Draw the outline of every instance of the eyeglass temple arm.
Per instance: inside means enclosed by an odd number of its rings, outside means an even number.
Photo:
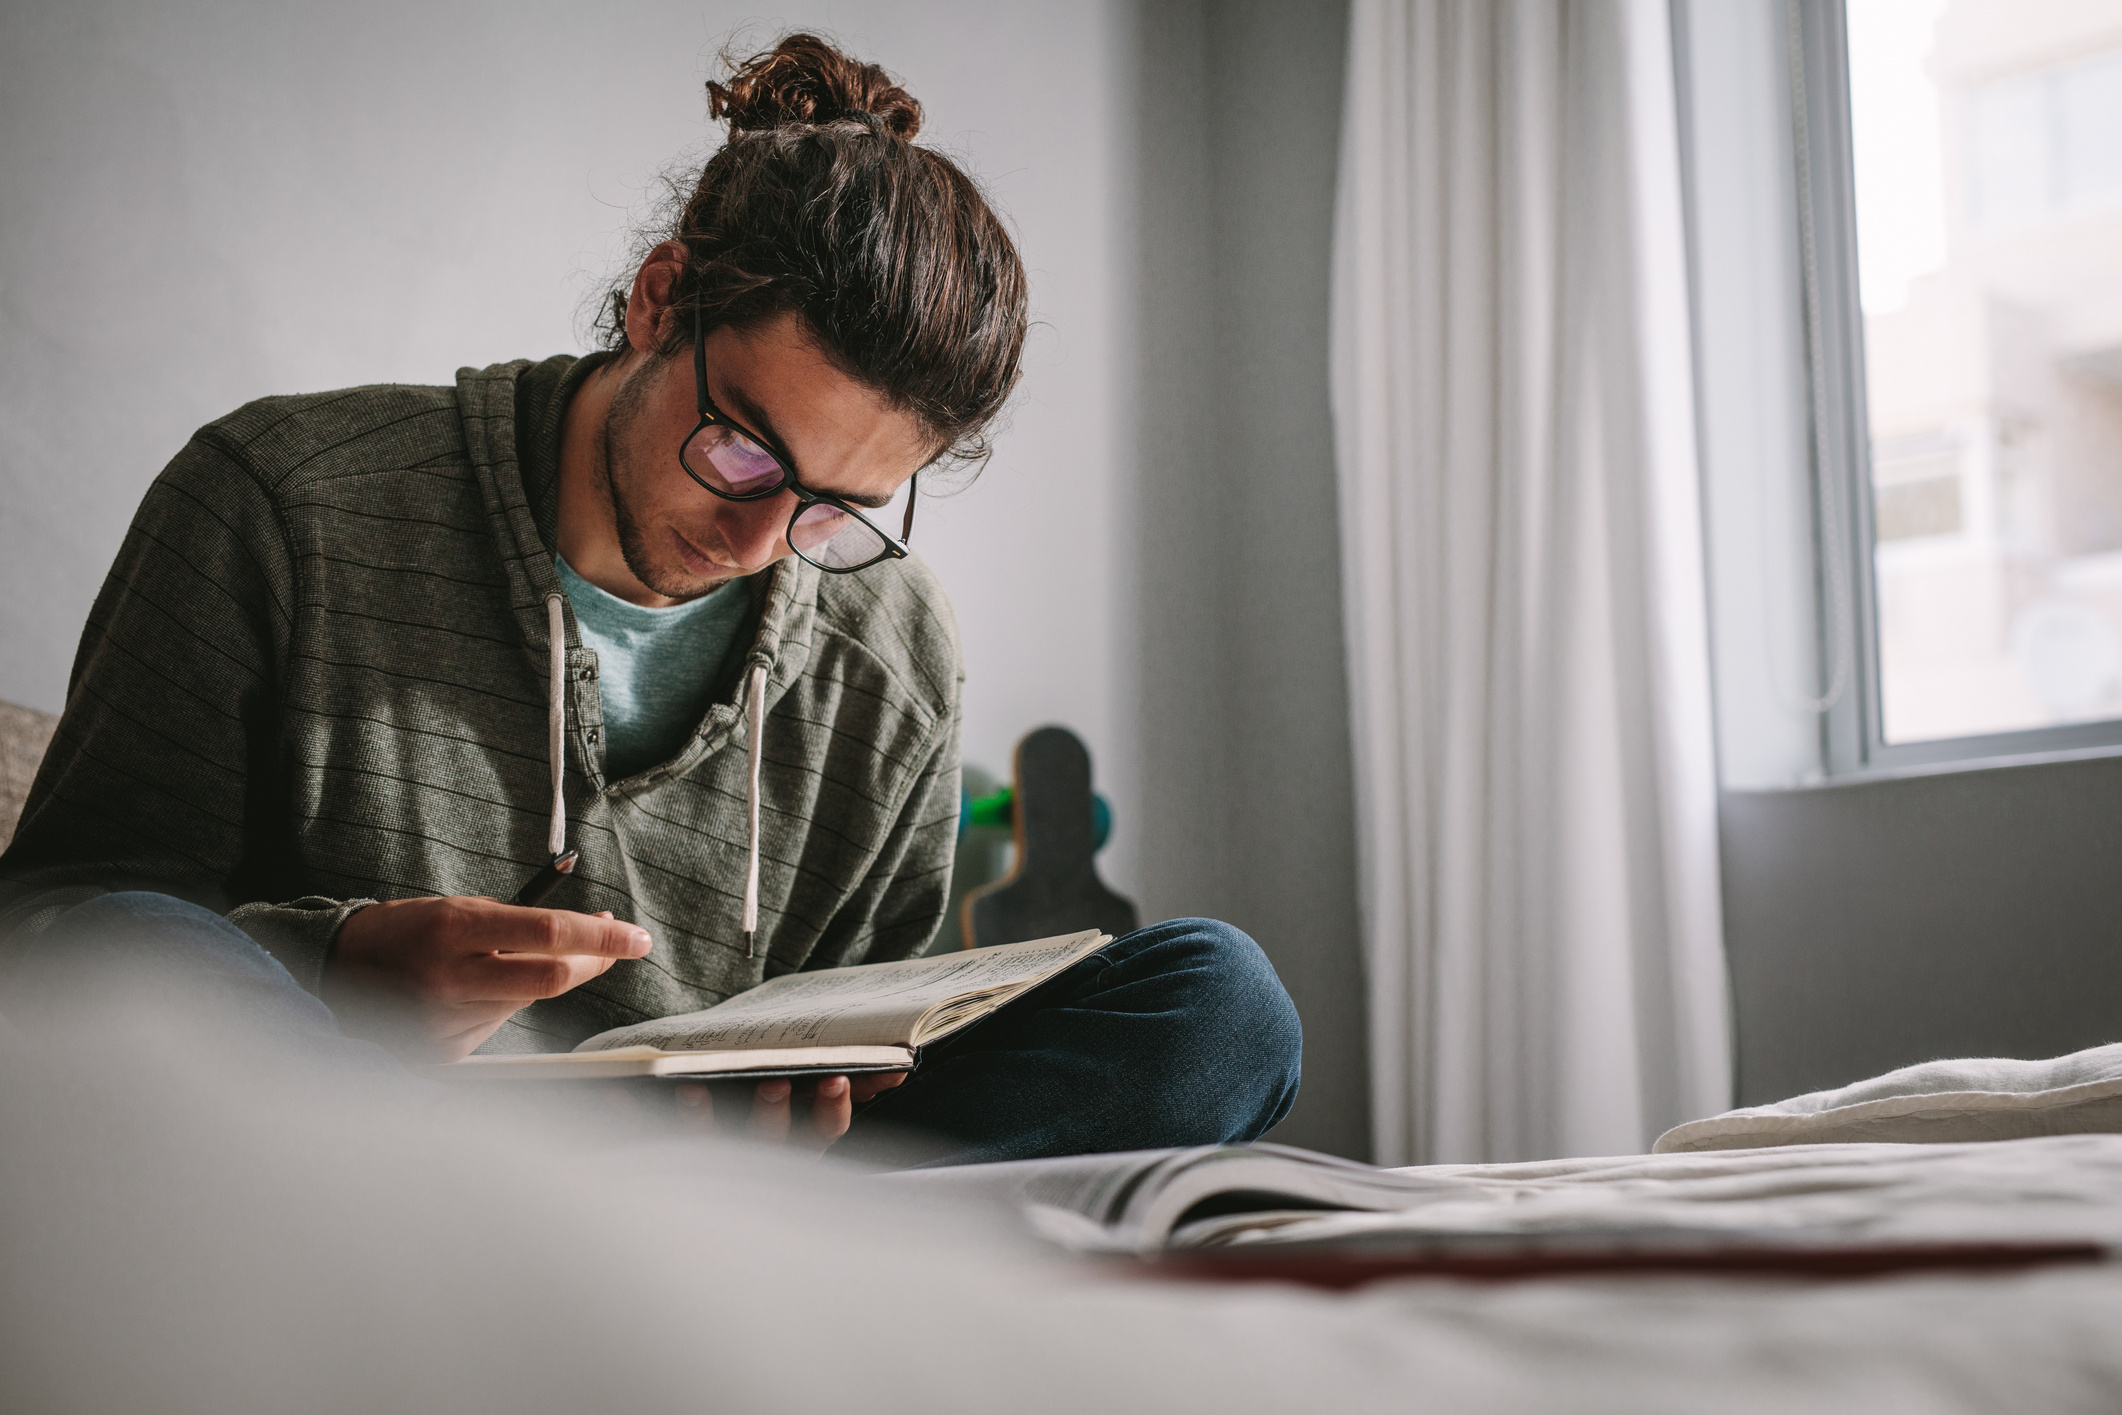
[[[909,542],[915,513],[918,473],[909,478],[907,502],[902,529],[901,539],[902,543]]]

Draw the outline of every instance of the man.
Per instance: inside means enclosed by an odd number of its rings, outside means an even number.
[[[942,155],[913,145],[920,107],[878,70],[798,34],[709,89],[733,133],[610,309],[604,353],[462,371],[454,388],[380,387],[257,402],[202,430],[150,490],[88,623],[60,728],[0,872],[0,927],[12,932],[17,995],[88,955],[116,949],[233,982],[265,1013],[376,1042],[409,1059],[564,1048],[604,1028],[704,1007],[784,971],[908,957],[928,945],[942,916],[958,809],[959,652],[943,591],[900,538],[869,518],[937,460],[971,460],[1016,379],[1026,319],[1023,271],[1005,230],[968,179]],[[930,1051],[913,1082],[831,1079],[816,1087],[810,1134],[830,1142],[866,1100],[859,1132],[921,1131],[953,1160],[1256,1137],[1285,1112],[1296,1087],[1297,1019],[1256,946],[1224,925],[1185,920],[1132,934],[1010,1010]],[[573,845],[573,867],[540,909],[499,903]],[[759,1088],[756,1129],[786,1134],[792,1101],[785,1081]]]

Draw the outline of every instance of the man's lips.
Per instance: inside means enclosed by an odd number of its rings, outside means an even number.
[[[725,565],[708,556],[673,527],[671,533],[674,547],[691,572],[704,578],[724,578],[741,574],[735,567]]]

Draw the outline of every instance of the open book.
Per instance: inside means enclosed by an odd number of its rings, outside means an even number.
[[[640,1076],[758,1077],[818,1073],[843,1074],[910,1069],[923,1046],[954,1033],[1109,944],[1110,936],[1093,931],[918,959],[782,975],[705,1010],[617,1028],[591,1037],[569,1053],[475,1056],[430,1071],[454,1079],[601,1079]]]

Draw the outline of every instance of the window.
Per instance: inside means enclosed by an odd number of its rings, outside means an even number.
[[[1784,785],[1843,774],[2122,746],[2122,0],[2033,5],[2004,0],[1673,0],[1687,152],[1720,727],[1728,785]]]
[[[2122,718],[2122,386],[2106,376],[2122,341],[2122,0],[2036,7],[1987,0],[1847,0],[1841,23],[1847,78],[1854,231],[1815,230],[1818,240],[1853,237],[1860,284],[1872,551],[1869,673],[1876,716],[1861,745],[1868,760],[1900,747]],[[1814,86],[1834,81],[1833,45],[1824,46]]]

